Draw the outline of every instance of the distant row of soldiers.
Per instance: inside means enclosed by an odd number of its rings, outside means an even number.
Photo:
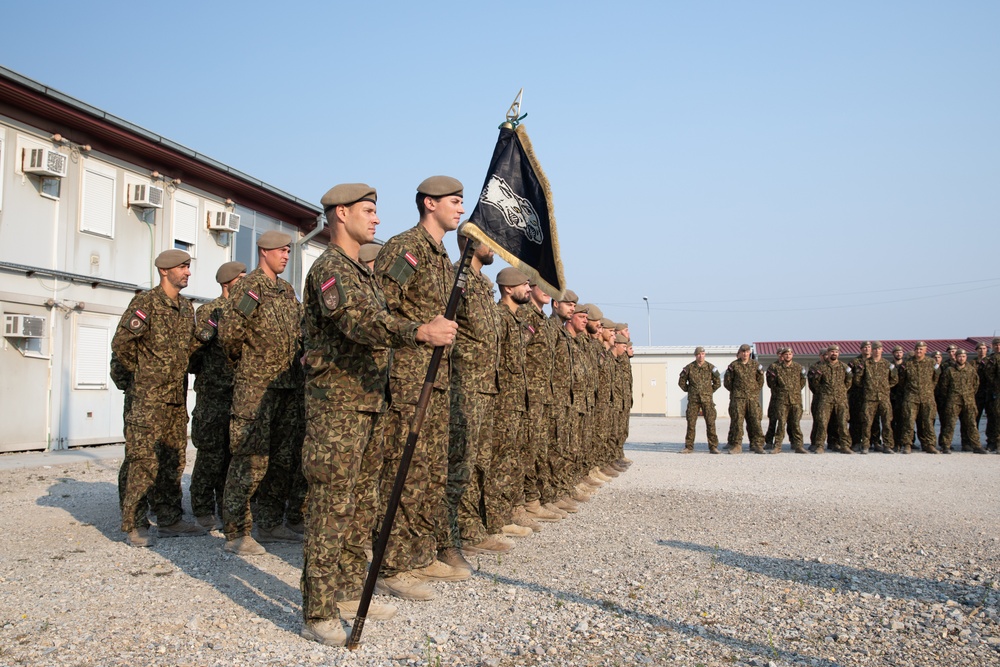
[[[976,358],[970,361],[968,351],[949,345],[948,358],[940,360],[927,355],[927,343],[918,342],[908,357],[901,346],[894,347],[891,359],[884,357],[881,342],[862,341],[859,355],[847,363],[841,360],[839,346],[833,345],[822,352],[820,359],[807,370],[793,360],[794,352],[791,347],[780,348],[777,360],[765,369],[751,357],[751,346],[743,344],[722,378],[715,366],[705,361],[704,347],[695,349],[695,361],[683,367],[678,384],[688,394],[687,429],[683,453],[693,452],[697,415],[704,414],[710,453],[719,453],[715,424],[716,414],[713,395],[723,384],[730,392],[728,453],[741,453],[745,423],[752,451],[779,453],[786,433],[795,453],[807,453],[801,428],[803,388],[808,384],[812,397],[813,422],[809,451],[822,454],[827,447],[843,453],[911,453],[916,436],[924,453],[951,453],[956,422],[960,423],[961,449],[977,453],[996,452],[1000,437],[1000,338],[993,338],[991,355],[984,342],[976,346]],[[771,393],[767,414],[769,421],[767,432],[762,432],[760,393],[766,381]],[[978,425],[984,411],[987,415],[986,447],[982,447]],[[940,416],[941,431],[935,438],[935,420]]]
[[[266,232],[257,241],[258,267],[249,273],[238,261],[224,264],[216,274],[222,296],[196,310],[180,293],[190,277],[191,258],[180,249],[162,252],[155,261],[161,285],[132,299],[113,340],[112,378],[126,393],[126,453],[119,480],[122,527],[132,547],[150,546],[158,537],[192,537],[222,526],[225,550],[245,557],[266,553],[263,544],[303,542],[303,637],[326,644],[344,644],[342,620],[357,614],[373,535],[385,512],[434,347],[444,346],[375,590],[409,600],[433,600],[432,581],[461,581],[472,575],[467,555],[504,553],[512,547],[511,537],[525,537],[569,516],[602,485],[629,467],[623,452],[632,398],[628,326],[612,322],[568,290],[545,316],[549,296],[513,267],[498,272],[496,289],[480,269],[494,260],[489,247],[476,247],[455,322],[443,317],[457,271],[441,241],[464,214],[462,184],[446,175],[427,178],[417,188],[418,224],[380,246],[372,243],[378,223],[375,188],[357,183],[334,186],[322,199],[332,243],[310,268],[300,303],[291,285],[279,277],[287,264],[292,238],[280,232]],[[194,373],[197,401],[192,418],[192,441],[198,452],[190,485],[194,522],[184,521],[181,498],[187,416],[185,401],[187,372]],[[396,608],[373,600],[366,617],[378,620],[394,616]],[[156,535],[150,529],[150,512],[157,517]]]

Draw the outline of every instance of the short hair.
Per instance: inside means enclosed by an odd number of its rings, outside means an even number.
[[[421,218],[427,213],[426,207],[424,203],[424,199],[428,197],[437,201],[444,197],[438,197],[419,192],[417,192],[415,200],[419,215]]]

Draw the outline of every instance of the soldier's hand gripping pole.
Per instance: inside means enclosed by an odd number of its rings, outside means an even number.
[[[429,402],[438,370],[444,350],[444,346],[437,346],[433,351],[415,410],[382,524],[373,549],[373,557],[368,571],[356,616],[347,645],[348,650],[355,650],[359,643],[372,597],[404,486],[410,464]],[[466,244],[459,263],[454,285],[449,298],[444,316],[450,320],[454,320],[461,297],[464,291],[474,250],[477,244],[470,239]]]

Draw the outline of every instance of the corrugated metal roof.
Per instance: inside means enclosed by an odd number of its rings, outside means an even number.
[[[758,355],[776,356],[778,348],[785,347],[791,347],[795,354],[817,356],[828,347],[835,344],[839,346],[841,355],[859,355],[862,341],[854,340],[829,340],[825,341],[771,341],[753,343]],[[962,339],[925,339],[929,354],[939,351],[945,354],[949,345],[954,344],[972,353],[978,343],[983,342],[989,346],[993,336],[975,336]],[[897,340],[882,339],[884,353],[888,353],[894,346],[899,345],[909,353],[920,339]]]

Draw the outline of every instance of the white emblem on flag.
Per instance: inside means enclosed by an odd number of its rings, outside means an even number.
[[[486,184],[480,198],[481,202],[494,207],[500,211],[508,225],[521,230],[529,241],[538,244],[543,243],[543,234],[538,216],[530,201],[516,194],[506,181],[494,174]]]

